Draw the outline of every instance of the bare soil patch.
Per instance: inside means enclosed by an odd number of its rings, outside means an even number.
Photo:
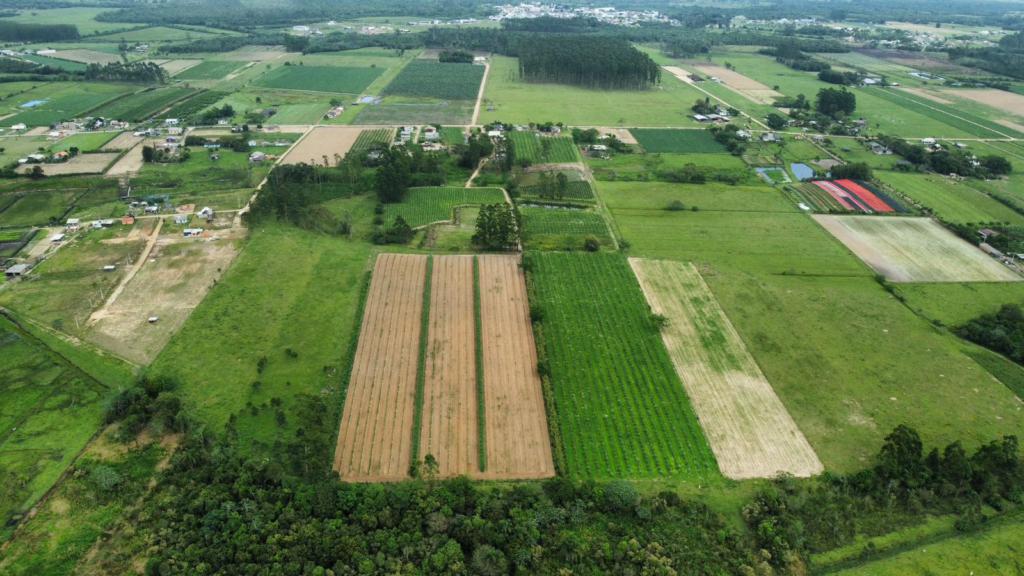
[[[102,151],[122,151],[132,148],[144,139],[140,136],[135,136],[133,132],[129,131],[120,134],[111,140],[102,147]]]
[[[426,263],[426,256],[394,254],[381,254],[376,261],[363,319],[354,363],[341,422],[333,466],[342,479],[349,481],[398,481],[406,478],[411,461],[412,433],[421,320]]]
[[[92,153],[88,154],[81,154],[63,163],[47,164],[23,165],[16,169],[18,173],[24,174],[33,170],[35,166],[41,166],[45,175],[50,176],[81,174],[96,174],[101,173],[118,158],[119,153]]]
[[[351,148],[363,129],[345,126],[317,126],[293,146],[282,160],[282,164],[294,164],[303,163],[319,165],[336,166]]]
[[[927,218],[901,217],[847,216],[814,215],[815,220],[873,269],[893,282],[920,282],[1021,281],[1022,277],[987,255],[978,248],[955,236],[936,222]]]
[[[663,66],[662,68],[667,71],[675,77],[685,83],[690,84],[694,84],[693,80],[689,76],[690,73],[684,69],[676,66]]]
[[[479,260],[479,277],[483,355],[487,467],[483,477],[496,479],[549,477],[555,475],[540,377],[536,371],[537,355],[530,320],[524,274],[519,266],[519,257],[506,255],[480,255]]]
[[[143,142],[139,141],[134,147],[130,149],[106,172],[106,176],[111,177],[117,177],[119,176],[138,173],[142,168],[144,163],[142,151],[143,146]]]
[[[723,474],[732,479],[768,478],[783,473],[805,478],[824,470],[814,451],[747,350],[742,340],[696,269],[686,263],[630,258],[630,264],[654,313],[665,315],[669,322],[661,335],[677,372],[686,389]]]
[[[474,474],[479,470],[478,447],[473,270],[473,256],[437,256],[433,261],[430,301],[428,340],[426,352],[423,415],[420,439],[420,456],[433,455],[437,461],[439,477],[448,477]]]
[[[113,63],[120,62],[121,58],[117,55],[108,53],[85,49],[74,49],[70,50],[58,50],[50,56],[57,58],[88,64],[99,64],[103,65]]]
[[[286,54],[285,50],[283,46],[268,46],[252,45],[250,46],[244,46],[235,50],[219,55],[217,60],[223,60],[249,62],[259,62],[276,59]]]
[[[755,103],[770,104],[782,95],[764,84],[724,67],[711,65],[694,65],[696,69],[703,74],[720,80],[722,84]]]
[[[949,105],[954,103],[953,102],[940,96],[934,92],[920,88],[908,87],[899,87],[898,89],[900,90],[936,103]]]
[[[963,98],[980,103],[1010,114],[1020,117],[1024,117],[1024,95],[996,89],[943,89],[944,94]],[[1002,123],[999,119],[995,121]]]

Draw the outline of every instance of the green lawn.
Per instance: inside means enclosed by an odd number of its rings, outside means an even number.
[[[260,77],[255,84],[269,88],[299,90],[334,93],[361,94],[383,71],[378,68],[297,65],[278,67]]]
[[[691,120],[689,106],[703,94],[668,74],[663,74],[661,84],[647,91],[612,91],[592,90],[566,85],[525,83],[518,79],[516,58],[496,56],[492,60],[479,121],[483,123],[497,121],[525,124],[531,122],[561,121],[569,125],[600,126],[697,126],[696,122]]]
[[[259,443],[269,445],[278,440],[290,440],[303,423],[294,416],[301,413],[305,397],[328,394],[339,402],[336,414],[340,415],[340,382],[343,358],[349,346],[362,283],[371,252],[370,244],[302,231],[294,227],[271,225],[254,229],[239,258],[150,367],[150,373],[173,375],[181,380],[180,394],[192,411],[202,421],[221,431],[232,415],[237,415],[237,427],[244,449],[255,450]],[[284,426],[275,422],[275,397],[288,418]],[[261,358],[267,358],[263,372],[257,368]]]
[[[558,454],[569,476],[592,478],[663,478],[703,480],[717,477],[717,468],[702,431],[653,322],[646,301],[623,255],[612,253],[529,252],[526,259],[531,303],[539,308],[542,316],[539,343],[542,370],[548,370],[556,414],[551,416],[560,432],[562,453]]]
[[[942,219],[956,223],[980,223],[1005,222],[1014,225],[1024,225],[1024,217],[1000,202],[971,187],[972,182],[968,180],[958,182],[937,174],[922,174],[878,171],[876,177],[896,190],[910,197],[931,210]]]

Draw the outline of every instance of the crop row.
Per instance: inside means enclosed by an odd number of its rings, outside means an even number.
[[[601,215],[593,211],[552,207],[537,207],[525,206],[520,208],[523,225],[523,239],[528,248],[581,248],[583,239],[590,236],[597,238],[603,244],[611,244],[612,240],[607,226]]]
[[[394,129],[389,128],[362,130],[350,149],[349,152],[359,152],[368,150],[374,146],[382,144],[385,145],[390,144],[392,138],[394,134]]]
[[[424,60],[414,60],[403,69],[384,90],[384,94],[417,97],[435,98],[449,100],[475,100],[478,94],[481,81],[485,70],[483,66],[460,63],[442,63]]]
[[[580,161],[578,149],[571,138],[563,137],[542,137],[532,132],[511,132],[510,139],[514,158],[516,162],[524,162],[532,164],[545,163],[571,163]]]
[[[711,133],[706,130],[659,129],[634,129],[630,131],[647,153],[726,153],[725,148],[715,140]]]
[[[194,89],[176,86],[148,90],[120,98],[95,111],[95,115],[104,117],[136,122],[145,120],[157,114],[174,103],[192,94]]]
[[[157,118],[172,118],[189,119],[215,104],[228,94],[224,92],[208,90],[209,91],[202,91],[192,97],[177,103],[162,113],[158,114]]]
[[[525,265],[529,273],[532,304],[540,309],[539,343],[545,363],[540,369],[549,375],[568,476],[600,478],[633,478],[652,477],[705,478],[716,473],[715,461],[687,397],[661,341],[658,327],[624,257],[616,253],[552,253],[528,252]]]
[[[568,182],[564,193],[560,193],[555,189],[546,192],[538,185],[520,186],[519,191],[520,195],[527,197],[542,198],[552,200],[564,200],[594,202],[595,198],[593,190],[588,181],[581,180]]]
[[[415,228],[436,222],[452,220],[455,207],[467,205],[480,205],[504,202],[505,196],[499,188],[427,187],[409,189],[405,199],[400,203],[385,205],[385,220],[388,225],[399,215],[411,226]]]

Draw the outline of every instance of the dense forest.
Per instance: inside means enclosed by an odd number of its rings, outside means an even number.
[[[641,52],[624,40],[615,38],[573,35],[569,36],[553,36],[542,42],[524,43],[518,47],[519,68],[522,79],[532,82],[551,82],[577,85],[591,88],[640,90],[649,88],[660,81],[660,69],[649,56]]]
[[[116,62],[104,65],[96,64],[89,64],[84,73],[86,79],[91,80],[116,81],[147,83],[165,83],[168,78],[167,70],[152,62],[141,62],[122,63]]]
[[[1011,76],[1020,79],[1024,79],[1024,32],[1018,32],[1002,38],[997,47],[977,48],[952,48],[947,51],[950,58],[958,63],[969,66],[973,66],[999,74]]]
[[[76,40],[80,37],[76,26],[65,24],[30,24],[10,21],[0,20],[0,41],[11,42],[44,42]]]
[[[988,348],[1006,356],[1017,363],[1024,364],[1024,311],[1017,304],[1005,304],[996,313],[988,314],[976,318],[956,329],[957,334],[966,339]]]

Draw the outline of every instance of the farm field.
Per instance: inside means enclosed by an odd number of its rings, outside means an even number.
[[[570,137],[558,137],[542,136],[532,132],[516,131],[507,134],[513,150],[513,156],[516,162],[525,162],[531,164],[571,163],[580,161],[579,151]]]
[[[181,80],[218,80],[222,79],[242,66],[241,62],[232,61],[204,60],[200,63],[176,74],[174,79]]]
[[[175,377],[180,383],[178,394],[200,422],[219,432],[234,418],[239,435],[239,449],[248,454],[262,454],[277,441],[292,441],[308,416],[305,407],[310,396],[323,395],[330,405],[340,407],[343,392],[339,380],[345,361],[345,353],[356,337],[354,327],[363,279],[371,249],[367,243],[349,242],[283,225],[267,225],[252,229],[242,251],[148,369],[149,375]],[[284,422],[276,420],[277,409],[288,415]],[[270,406],[273,398],[280,400],[277,408]],[[331,458],[328,452],[317,457]]]
[[[384,253],[377,258],[367,299],[357,350],[347,391],[333,467],[345,481],[384,481],[405,479],[412,461],[414,414],[418,384],[417,379],[425,287],[429,269],[427,257]]]
[[[1024,217],[1005,205],[972,187],[969,181],[957,182],[936,174],[914,174],[898,172],[886,172],[878,171],[875,177],[932,210],[936,216],[950,222],[962,224],[966,223],[1003,222],[1013,225],[1024,225]]]
[[[666,154],[644,153],[646,154],[619,154],[607,159],[589,157],[585,160],[593,172],[595,179],[602,181],[634,181],[647,182],[661,178],[660,174],[684,169],[691,165],[712,180],[717,173],[738,178],[737,184],[754,180],[754,175],[742,158],[727,154],[706,154],[702,153]]]
[[[225,94],[221,100],[214,102],[218,106],[231,105],[237,114],[230,120],[236,123],[243,123],[247,115],[251,113],[261,114],[266,110],[275,110],[274,114],[268,119],[268,124],[287,125],[300,125],[315,124],[321,121],[326,113],[331,107],[330,102],[332,98],[329,93],[263,89],[257,88],[248,88]],[[229,90],[222,85],[218,85],[218,91]]]
[[[95,16],[110,9],[98,7],[63,7],[46,10],[20,10],[17,14],[10,17],[12,21],[35,24],[74,24],[82,35],[93,34],[119,29],[125,26],[119,23],[96,21]]]
[[[78,148],[80,152],[93,152],[101,149],[110,148],[110,142],[116,137],[120,135],[116,132],[82,132],[64,138],[49,148],[53,152],[62,151],[66,151],[73,147]]]
[[[722,473],[732,479],[769,478],[784,473],[799,477],[816,475],[822,471],[822,466],[810,445],[779,399],[699,273],[692,265],[676,262],[630,258],[630,264],[654,313],[663,315],[669,323],[662,331],[662,339],[699,418]]]
[[[79,82],[57,82],[48,84],[5,101],[5,106],[9,106],[8,112],[15,112],[14,116],[7,117],[0,124],[6,127],[20,123],[30,126],[47,126],[58,121],[75,117],[136,89],[122,84]],[[35,100],[43,102],[31,108],[23,108],[24,105]]]
[[[83,71],[87,68],[86,64],[46,56],[42,56],[35,54],[21,55],[19,58],[47,66],[60,69],[74,72]]]
[[[64,49],[58,50],[52,54],[52,57],[86,64],[98,64],[103,65],[120,62],[121,58],[119,55],[101,51],[83,48],[79,49]]]
[[[366,151],[375,146],[384,145],[386,146],[391,144],[395,130],[392,128],[383,128],[379,129],[364,129],[360,131],[358,136],[348,152],[361,152]]]
[[[539,184],[533,183],[521,183],[517,189],[518,195],[523,198],[562,202],[566,202],[590,204],[596,202],[593,188],[587,180],[572,180],[581,176],[575,172],[570,172],[567,177],[569,178],[564,194],[560,195],[557,190],[545,192]]]
[[[879,190],[864,182],[855,182],[851,180],[840,179],[832,181],[824,180],[814,180],[810,184],[825,194],[812,195],[808,192],[807,196],[812,200],[830,207],[834,204],[838,204],[841,211],[856,212],[867,214],[887,214],[904,211],[903,207]],[[811,190],[810,186],[800,185],[797,190]]]
[[[771,104],[782,95],[770,87],[722,66],[706,65],[696,65],[696,70],[709,78],[716,78],[725,86],[751,101],[758,104]]]
[[[516,58],[493,56],[479,121],[485,123],[496,121],[525,124],[530,122],[561,121],[569,125],[623,127],[648,126],[698,126],[691,118],[689,109],[679,103],[691,103],[704,95],[700,92],[677,79],[664,74],[660,85],[644,92],[591,90],[577,87],[553,84],[533,84],[519,80]]]
[[[379,104],[360,105],[352,123],[366,125],[403,125],[428,124],[465,125],[471,122],[474,105],[473,101],[440,101],[432,99],[392,96],[388,96]]]
[[[705,130],[638,129],[634,129],[630,131],[646,152],[651,153],[725,153],[725,148],[715,140],[711,133]]]
[[[915,282],[1020,281],[1021,277],[988,256],[979,249],[958,238],[935,221],[925,218],[892,217],[888,218],[877,218],[862,216],[836,216],[816,215],[815,220],[874,270],[894,282]]]
[[[543,316],[537,333],[544,334],[538,344],[554,396],[555,416],[563,443],[556,460],[562,459],[567,476],[590,478],[640,478],[711,479],[717,474],[713,457],[681,383],[662,344],[647,305],[625,258],[617,254],[542,253],[532,252],[526,255],[532,304],[540,308]]]
[[[147,90],[118,99],[103,106],[94,112],[103,117],[119,119],[132,122],[138,122],[152,117],[178,101],[186,98],[193,94],[194,90],[179,86],[171,86]]]
[[[907,305],[921,315],[931,320],[937,320],[948,326],[959,326],[981,315],[995,313],[1003,304],[1015,304],[1024,306],[1024,284],[1012,282],[987,282],[965,283],[908,283],[899,285],[899,292],[905,299]]]
[[[414,97],[434,98],[444,100],[476,100],[484,73],[484,66],[472,64],[452,63],[443,63],[416,59],[406,65],[384,89],[383,94]]]
[[[46,176],[56,176],[86,174],[96,174],[103,173],[118,157],[119,153],[101,153],[81,154],[61,163],[45,164],[39,165]],[[20,174],[26,174],[33,170],[36,165],[23,165],[16,170]]]
[[[281,66],[266,73],[257,80],[256,84],[267,88],[335,93],[360,94],[383,72],[377,68],[326,66],[292,66]]]
[[[522,218],[522,237],[525,248],[533,250],[581,250],[585,239],[591,237],[595,238],[604,246],[614,246],[613,240],[603,217],[598,212],[573,208],[563,208],[548,206],[520,205],[520,211]]]
[[[385,204],[384,220],[389,224],[398,216],[402,216],[411,227],[416,228],[437,222],[452,220],[454,208],[461,206],[490,204],[504,202],[505,197],[501,190],[497,188],[426,187],[409,189],[402,203]]]
[[[226,96],[226,93],[210,90],[204,90],[196,92],[191,96],[184,100],[179,101],[175,103],[170,107],[158,113],[156,118],[175,118],[185,122],[193,121],[193,117],[216,103]]]
[[[325,166],[335,166],[349,151],[361,136],[362,129],[347,127],[335,127],[319,126],[314,128],[289,150],[287,154],[281,161],[285,164],[293,164],[304,163]]]
[[[0,530],[0,540],[7,540],[13,527],[9,522],[14,516],[26,513],[53,485],[93,435],[100,423],[105,401],[113,392],[111,388],[91,377],[50,350],[43,344],[5,318],[0,318],[0,390],[4,400],[0,418],[3,431],[0,435],[0,517],[5,521]]]

